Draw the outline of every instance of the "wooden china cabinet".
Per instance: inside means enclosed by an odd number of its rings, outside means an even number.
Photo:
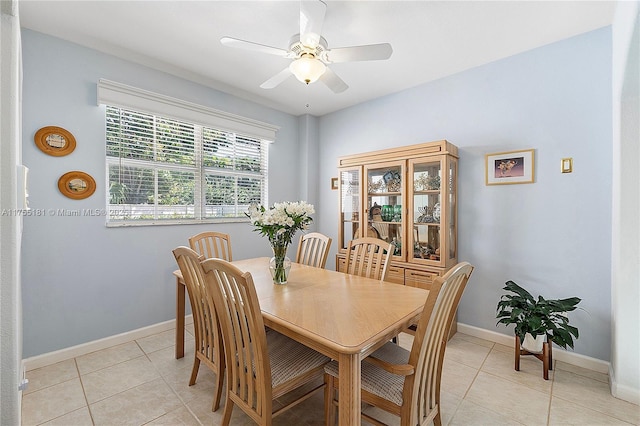
[[[352,239],[364,236],[372,236],[393,243],[395,248],[390,264],[387,281],[428,289],[435,277],[441,276],[457,263],[457,198],[458,148],[445,140],[438,141],[347,156],[339,158],[340,221],[338,235],[338,252],[336,256],[336,270],[344,271],[347,244]],[[455,331],[455,321],[452,327],[452,335]]]

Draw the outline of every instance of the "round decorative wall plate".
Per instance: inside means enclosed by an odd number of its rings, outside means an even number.
[[[34,137],[34,141],[37,147],[43,152],[52,156],[65,156],[73,152],[76,146],[76,141],[74,136],[68,131],[60,127],[52,126],[48,126],[42,128],[37,131]]]
[[[89,174],[79,171],[70,171],[61,176],[58,181],[58,187],[61,193],[67,197],[73,199],[85,199],[92,195],[96,189],[96,182]]]

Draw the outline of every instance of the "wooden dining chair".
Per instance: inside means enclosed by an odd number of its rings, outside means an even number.
[[[448,334],[462,294],[474,267],[465,261],[455,266],[442,277],[438,277],[433,283],[422,312],[410,352],[394,343],[387,343],[363,360],[361,367],[361,402],[372,405],[400,417],[400,426],[425,425],[432,421],[435,426],[441,426],[440,389],[442,369]],[[325,367],[327,388],[325,390],[325,421],[328,426],[335,421],[335,391],[338,387],[338,363],[333,361]],[[363,418],[374,424],[384,424],[369,416],[363,414]]]
[[[297,251],[296,262],[310,266],[325,268],[332,240],[331,238],[320,233],[314,232],[315,233],[303,234],[300,239]]]
[[[393,250],[394,245],[380,239],[369,237],[364,237],[349,241],[346,253],[346,259],[345,272],[348,274],[362,276],[383,281],[386,279],[388,267]]]
[[[205,275],[208,296],[211,297],[220,320],[225,350],[227,374],[227,397],[223,414],[222,425],[229,425],[234,405],[239,407],[259,425],[271,425],[273,417],[278,415],[325,387],[324,381],[286,405],[273,411],[273,400],[293,390],[323,377],[324,366],[329,362],[329,358],[273,330],[266,330],[264,324],[252,276],[248,271],[244,273],[229,262],[219,259],[206,259],[201,262]]]
[[[217,316],[213,307],[207,302],[207,298],[203,270],[199,262],[204,258],[190,248],[184,247],[177,247],[173,252],[183,277],[188,293],[193,315],[195,338],[195,348],[194,361],[189,386],[195,385],[201,362],[212,370],[216,376],[216,387],[211,411],[216,411],[219,407],[222,392],[225,366],[224,362],[223,341]]]
[[[232,261],[232,253],[230,236],[228,234],[210,231],[205,231],[189,238],[190,248],[206,258],[220,258],[228,261]]]

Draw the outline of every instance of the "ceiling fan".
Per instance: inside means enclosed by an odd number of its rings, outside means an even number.
[[[293,59],[290,65],[260,85],[261,88],[268,89],[275,88],[293,74],[298,80],[307,84],[320,80],[335,93],[343,92],[348,88],[347,84],[326,65],[333,63],[388,59],[392,53],[392,46],[388,43],[346,47],[329,49],[327,42],[321,35],[321,31],[326,11],[326,3],[320,0],[302,0],[300,10],[300,33],[293,36],[290,41],[288,50],[225,36],[220,40],[223,45]]]

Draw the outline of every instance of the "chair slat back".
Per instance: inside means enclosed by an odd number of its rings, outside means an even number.
[[[216,353],[221,354],[222,342],[218,320],[214,306],[212,302],[208,297],[205,285],[205,279],[204,272],[200,264],[201,256],[190,248],[186,247],[177,247],[173,252],[183,277],[188,293],[193,316],[196,345],[196,350],[202,354],[212,363],[221,363],[220,359],[214,356]]]
[[[376,238],[369,237],[365,237],[349,241],[346,254],[346,263],[345,272],[348,274],[377,279],[383,281],[386,279],[388,266],[393,250],[393,244],[387,242]]]
[[[190,248],[206,258],[219,258],[232,262],[232,254],[230,237],[228,234],[210,231],[206,231],[195,235],[189,238]]]
[[[406,401],[411,399],[412,415],[411,424],[421,424],[420,420],[429,416],[438,402],[440,391],[440,381],[445,350],[450,329],[461,297],[474,267],[467,262],[461,262],[450,270],[442,277],[436,278],[432,285],[422,314],[419,321],[409,359],[409,363],[415,367],[415,374],[408,377],[405,381],[403,393]]]
[[[299,243],[296,258],[296,263],[299,263],[320,268],[324,268],[327,260],[332,239],[320,233],[314,233],[316,232],[302,235]]]
[[[224,343],[227,372],[227,386],[228,396],[258,423],[271,416],[272,404],[271,370],[268,357],[265,328],[253,280],[249,272],[244,273],[229,262],[219,259],[207,259],[202,261],[208,293],[212,296],[220,321]]]

